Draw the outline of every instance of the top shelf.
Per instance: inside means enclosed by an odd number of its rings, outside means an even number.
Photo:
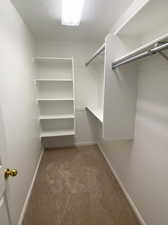
[[[126,59],[142,52],[149,49],[154,46],[155,43],[163,41],[168,39],[168,33],[164,34],[166,35],[160,36],[160,37],[149,42],[139,47],[120,57],[116,58],[113,62],[114,63],[118,63],[123,60],[127,60]]]
[[[123,23],[121,20],[120,22],[121,24],[115,33],[115,34],[119,35],[132,36],[143,36],[150,32],[154,32],[156,29],[167,26],[166,24],[168,20],[168,15],[167,11],[168,7],[168,1],[166,0],[158,1],[160,0],[144,0],[142,1],[134,1],[130,8],[127,11],[123,17]],[[124,22],[124,17],[125,17],[125,21]]]
[[[49,57],[34,57],[34,60],[38,62],[45,62],[60,61],[71,61],[72,63],[72,58],[63,58]]]
[[[54,79],[50,78],[52,79],[46,79],[48,78],[44,79],[40,78],[35,80],[38,82],[73,82],[73,79]]]

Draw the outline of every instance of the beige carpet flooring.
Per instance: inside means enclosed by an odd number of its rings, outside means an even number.
[[[86,147],[59,149],[47,150],[44,154],[38,173],[26,213],[24,218],[23,225],[139,225],[139,223],[130,207],[112,173],[102,155],[96,146],[84,146]]]

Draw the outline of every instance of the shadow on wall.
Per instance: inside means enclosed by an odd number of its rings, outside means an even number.
[[[42,142],[45,149],[46,148],[62,147],[67,147],[74,146],[75,144],[75,137],[73,136],[62,136],[58,137],[51,137],[43,138]]]

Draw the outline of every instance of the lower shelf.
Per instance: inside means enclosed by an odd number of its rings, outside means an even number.
[[[59,131],[46,131],[42,132],[40,136],[41,138],[46,137],[52,137],[67,136],[71,136],[75,135],[75,131],[73,130],[63,130]]]

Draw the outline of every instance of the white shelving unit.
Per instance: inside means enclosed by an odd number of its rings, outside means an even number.
[[[119,52],[119,57],[124,57],[124,55],[131,54],[137,51],[140,51],[146,48],[151,47],[152,44],[160,40],[167,38],[168,30],[167,22],[168,18],[167,7],[168,9],[168,1],[164,0],[161,2],[157,0],[142,0],[138,1],[134,1],[130,7],[120,19],[115,26],[115,30],[114,34],[120,39],[122,43],[125,48],[125,52]]]
[[[163,35],[158,37],[155,39],[153,39],[153,40],[141,45],[141,46],[134,49],[135,50],[130,51],[127,53],[122,55],[114,60],[113,63],[117,63],[123,60],[129,59],[128,58],[140,53],[144,51],[149,49],[154,46],[155,43],[160,42],[166,40],[168,40],[168,33],[167,33]]]
[[[129,9],[123,14],[114,27],[112,33],[107,36],[106,41],[106,52],[105,73],[104,108],[103,135],[105,139],[112,139],[116,140],[125,139],[134,139],[134,133],[137,97],[137,80],[138,76],[137,63],[141,66],[142,59],[136,62],[132,62],[126,65],[123,65],[113,70],[112,69],[112,64],[118,63],[129,58],[145,51],[153,47],[157,42],[168,40],[168,28],[167,24],[168,16],[167,10],[168,6],[168,1],[164,0],[161,2],[157,0],[138,0],[133,2]]]
[[[53,137],[68,136],[75,136],[75,103],[74,80],[74,65],[73,58],[66,58],[44,57],[35,57],[34,59],[36,66],[36,78],[35,78],[37,89],[37,100],[39,104],[40,115],[41,131],[41,138]]]
[[[164,0],[161,2],[157,0],[142,0],[138,2],[135,1],[130,8],[130,11],[134,7],[136,8],[135,9],[133,13],[129,13],[128,19],[126,21],[119,29],[117,32],[117,34],[127,35],[140,36],[146,35],[150,30],[153,34],[157,34],[159,30],[160,26],[163,28],[167,27],[166,26],[166,22],[168,19],[167,9],[168,7],[168,1]],[[139,25],[137,30],[137,25]],[[156,30],[156,26],[157,28],[157,33]]]

